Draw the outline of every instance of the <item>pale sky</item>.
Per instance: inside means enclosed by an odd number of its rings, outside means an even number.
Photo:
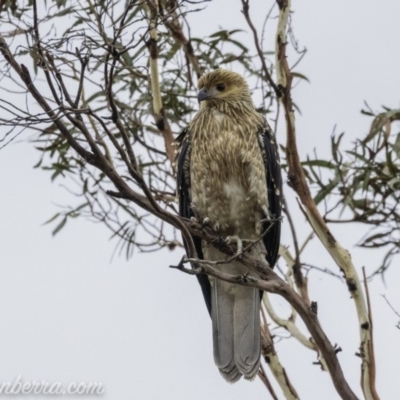
[[[31,167],[37,162],[39,154],[29,143],[15,143],[0,151],[0,180],[2,188],[0,219],[1,268],[0,295],[0,381],[12,381],[20,374],[25,382],[44,379],[51,382],[92,381],[103,382],[106,391],[102,398],[111,400],[268,399],[269,395],[259,379],[250,383],[243,380],[234,385],[227,384],[220,376],[213,362],[210,320],[195,278],[167,268],[181,259],[181,251],[165,251],[154,254],[135,254],[128,262],[122,257],[111,258],[116,242],[109,240],[110,235],[105,227],[82,220],[72,221],[53,239],[50,226],[41,225],[58,210],[57,204],[65,204],[69,196],[59,183],[51,184],[49,174]],[[365,99],[375,111],[383,105],[394,108],[399,107],[400,72],[400,4],[397,0],[314,1],[294,2],[293,25],[301,46],[307,47],[308,53],[297,70],[309,78],[311,83],[301,83],[294,92],[295,101],[301,108],[302,116],[297,116],[298,143],[303,156],[317,148],[320,154],[328,154],[331,134],[335,125],[337,132],[346,131],[346,144],[366,133],[370,120],[360,114]],[[332,343],[337,343],[344,349],[338,356],[352,389],[361,397],[359,384],[358,331],[355,309],[344,284],[333,278],[313,273],[310,279],[310,298],[318,302],[320,321]],[[385,293],[393,305],[400,311],[400,273],[397,258],[386,275],[386,287],[379,277],[370,284],[377,365],[377,388],[382,400],[400,399],[400,390],[396,380],[400,362],[400,330],[396,329],[397,319],[380,295]],[[292,339],[276,343],[278,354],[300,398],[310,400],[334,400],[338,398],[328,375],[312,365],[315,355]],[[200,36],[224,27],[236,27],[243,21],[239,1],[220,0],[211,2],[198,20],[193,22],[192,36]],[[342,244],[349,248],[359,272],[363,265],[370,272],[379,265],[382,255],[355,249],[354,245],[366,231],[364,226],[330,227]],[[305,261],[337,269],[322,246],[317,243],[306,252]],[[271,2],[251,1],[251,15],[259,28]],[[300,231],[305,237],[310,230],[295,206],[293,210]],[[287,309],[283,300],[275,299],[274,303],[284,317]],[[273,36],[268,34],[265,40],[265,49],[273,49]],[[283,241],[290,242],[285,223]],[[277,20],[268,22],[272,33]],[[285,133],[277,132],[280,142]],[[277,387],[278,398],[284,398]]]

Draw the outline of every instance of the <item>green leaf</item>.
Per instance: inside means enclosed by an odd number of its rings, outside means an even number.
[[[317,194],[314,198],[314,200],[317,205],[327,197],[337,185],[338,182],[335,180],[334,179],[331,183],[323,187]]]
[[[55,215],[45,222],[42,224],[44,225],[48,224],[54,221],[60,214],[61,213],[56,213]]]
[[[291,72],[291,74],[292,76],[300,79],[305,80],[308,82],[310,82],[310,81],[304,74],[297,72]]]
[[[63,219],[57,226],[53,231],[52,234],[54,236],[59,232],[62,230],[65,225],[67,221],[67,217],[64,217]]]
[[[301,163],[304,166],[314,166],[326,168],[330,169],[334,169],[336,165],[329,161],[317,159],[313,160],[308,160]]]

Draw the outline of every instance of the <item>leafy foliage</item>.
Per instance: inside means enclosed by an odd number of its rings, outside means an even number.
[[[327,200],[325,218],[328,222],[347,223],[355,222],[366,224],[370,229],[360,241],[359,246],[370,249],[381,248],[386,249],[381,267],[373,273],[383,273],[389,266],[394,255],[400,252],[400,216],[399,212],[400,190],[400,133],[399,129],[400,111],[386,108],[383,112],[376,114],[370,109],[361,111],[366,115],[373,118],[370,130],[364,139],[357,139],[352,150],[344,150],[341,141],[343,134],[332,137],[331,142],[332,160],[326,160],[315,158],[302,163],[310,181],[316,188],[314,199],[317,204]],[[330,217],[336,210],[340,210],[339,217]],[[349,214],[350,218],[340,218],[346,210]],[[391,133],[396,128],[397,132]]]
[[[331,137],[331,159],[309,157],[300,166],[297,148],[294,111],[300,108],[293,102],[292,89],[299,80],[308,81],[306,75],[294,70],[306,53],[300,50],[290,25],[290,2],[276,1],[274,5],[278,12],[276,47],[278,70],[277,83],[272,77],[275,67],[268,57],[275,54],[262,47],[264,31],[260,37],[250,17],[248,0],[241,0],[243,16],[255,41],[251,47],[241,30],[220,28],[206,37],[192,36],[188,15],[201,12],[202,1],[150,0],[104,1],[48,0],[42,3],[30,1],[0,1],[0,44],[2,81],[0,103],[2,109],[0,146],[4,147],[23,133],[29,133],[40,157],[35,167],[49,172],[52,181],[61,182],[71,195],[68,204],[46,222],[54,225],[53,235],[58,234],[71,219],[84,217],[108,227],[118,242],[117,248],[129,258],[134,249],[145,252],[167,247],[171,249],[181,245],[174,227],[183,233],[190,259],[183,259],[176,268],[191,274],[205,273],[230,282],[255,286],[265,291],[263,305],[276,326],[283,328],[308,348],[316,352],[319,366],[329,371],[336,388],[346,398],[356,398],[342,375],[335,350],[318,324],[316,303],[310,301],[305,273],[314,268],[324,272],[331,272],[301,262],[300,255],[314,235],[310,234],[301,247],[288,207],[284,204],[294,246],[294,257],[286,247],[280,246],[280,254],[286,263],[286,272],[279,271],[286,283],[266,264],[243,253],[240,261],[260,278],[223,274],[212,266],[225,261],[198,260],[191,234],[212,244],[233,259],[238,256],[233,248],[206,227],[176,216],[173,139],[189,122],[196,109],[196,80],[207,70],[224,67],[242,72],[250,84],[258,111],[267,115],[276,132],[281,108],[286,121],[287,147],[280,145],[287,158],[289,182],[299,197],[310,224],[340,269],[356,305],[360,332],[361,380],[364,393],[375,392],[375,367],[369,304],[365,302],[357,272],[346,251],[330,233],[325,221],[333,223],[362,223],[369,231],[360,242],[360,247],[386,250],[382,265],[375,273],[384,273],[395,254],[399,253],[399,168],[400,134],[392,134],[400,117],[400,110],[385,109],[377,115],[369,109],[363,111],[372,121],[370,131],[363,140],[358,139],[350,150],[342,148],[343,134]],[[264,318],[262,331],[263,353],[282,388],[297,397],[277,357],[268,325]],[[293,306],[289,319],[279,318],[268,301],[268,292],[279,294]],[[298,313],[311,334],[311,340],[302,334],[294,323]],[[299,59],[287,61],[288,46]],[[260,376],[270,391],[265,373],[260,369]],[[186,269],[184,264],[194,262],[195,270]],[[326,210],[323,219],[315,203]],[[314,191],[314,201],[310,196],[309,185]],[[265,21],[271,18],[272,8]]]
[[[85,2],[64,0],[47,3],[37,10],[42,56],[35,48],[35,33],[32,27],[33,1],[23,5],[6,3],[2,16],[3,26],[16,27],[15,57],[33,67],[37,79],[43,79],[43,72],[48,72],[54,81],[48,95],[53,91],[60,101],[51,101],[54,110],[67,126],[76,141],[82,142],[83,136],[79,129],[65,117],[65,113],[75,113],[85,124],[96,141],[121,175],[127,176],[128,172],[120,155],[110,141],[111,135],[126,150],[124,140],[116,122],[116,112],[137,155],[139,167],[148,184],[159,199],[167,198],[166,204],[170,207],[175,191],[173,171],[164,150],[162,135],[154,124],[149,66],[149,34],[148,19],[143,3],[131,1]],[[41,155],[36,167],[51,172],[51,180],[67,180],[66,185],[77,199],[76,206],[69,206],[54,216],[50,221],[57,224],[52,234],[58,233],[69,219],[81,216],[104,223],[120,241],[120,249],[130,256],[135,246],[142,251],[151,251],[166,246],[176,246],[176,233],[169,230],[164,232],[162,223],[126,201],[111,198],[105,193],[113,186],[105,175],[82,160],[58,131],[50,118],[42,113],[29,113],[4,101],[8,110],[8,120],[2,125],[13,127],[3,137],[4,146],[28,128],[38,132],[32,140]],[[176,134],[186,126],[197,107],[196,92],[193,73],[183,49],[162,23],[162,19],[184,19],[186,14],[196,10],[197,4],[175,4],[171,2],[161,2],[158,20],[158,60],[160,68],[160,89],[166,118]],[[187,38],[204,70],[230,64],[235,61],[247,66],[250,74],[256,74],[249,51],[236,37],[241,32],[221,30],[205,38]],[[11,80],[12,75],[3,61],[3,69]],[[67,96],[75,106],[71,107]]]
[[[27,65],[34,75],[56,116],[64,123],[75,141],[89,151],[91,146],[76,120],[82,121],[88,133],[117,172],[135,188],[140,189],[137,183],[131,178],[124,157],[132,146],[141,173],[156,199],[166,208],[174,210],[175,185],[173,169],[165,149],[165,138],[158,118],[154,113],[150,65],[151,53],[150,14],[145,2],[49,0],[36,7],[35,1],[2,1],[0,20],[4,37],[12,39],[13,53],[18,61]],[[392,134],[391,129],[400,118],[400,110],[386,109],[377,115],[368,108],[362,112],[372,119],[371,129],[364,139],[357,140],[352,150],[343,149],[340,135],[331,138],[332,159],[327,160],[312,156],[302,163],[308,179],[315,191],[315,202],[325,205],[327,222],[360,222],[371,228],[359,244],[366,248],[385,248],[386,252],[379,272],[384,272],[399,249],[399,214],[397,210],[400,183],[399,168],[400,136]],[[55,225],[53,234],[58,233],[71,218],[83,217],[106,225],[119,241],[119,249],[130,257],[134,248],[144,251],[154,251],[165,246],[172,248],[179,244],[176,233],[155,217],[129,202],[107,195],[113,186],[106,174],[83,159],[59,131],[53,119],[27,101],[25,106],[19,101],[9,101],[6,96],[1,96],[0,105],[3,111],[1,146],[5,146],[24,132],[35,133],[31,140],[41,154],[35,167],[50,172],[52,181],[63,181],[74,198],[49,221]],[[259,111],[269,115],[269,120],[278,124],[279,104],[275,93],[269,86],[255,49],[243,40],[243,31],[237,29],[229,30],[222,28],[206,37],[191,36],[187,16],[194,12],[200,12],[206,1],[184,1],[164,0],[158,2],[155,24],[157,32],[156,57],[158,62],[163,118],[176,136],[187,125],[196,109],[196,79],[203,71],[223,67],[242,71],[252,84]],[[3,81],[14,88],[16,75],[8,68],[6,60],[2,60]],[[294,50],[298,53],[300,62],[304,54],[290,34]],[[291,71],[294,79],[308,80],[301,72]],[[274,52],[261,49],[265,58]],[[275,65],[266,59],[271,73]],[[342,213],[351,216],[342,219]]]

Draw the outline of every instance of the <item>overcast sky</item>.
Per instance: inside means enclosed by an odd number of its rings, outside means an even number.
[[[137,254],[129,261],[117,257],[111,258],[115,245],[105,227],[80,220],[71,223],[54,239],[51,235],[51,226],[41,226],[69,197],[59,183],[51,184],[49,175],[32,167],[40,154],[25,142],[8,146],[0,152],[0,181],[2,189],[0,215],[1,276],[0,283],[0,381],[12,381],[20,374],[24,381],[44,379],[51,382],[92,381],[103,382],[106,390],[102,398],[111,400],[268,399],[268,394],[259,380],[228,385],[220,376],[213,362],[210,320],[195,278],[167,268],[180,259],[182,253],[165,251],[154,254]],[[294,3],[293,25],[301,46],[307,47],[308,52],[298,71],[310,78],[310,84],[303,83],[295,89],[295,100],[302,110],[302,116],[297,116],[298,140],[303,156],[317,148],[321,154],[328,154],[332,130],[346,131],[346,143],[365,134],[370,121],[359,113],[365,99],[377,111],[382,104],[395,108],[399,106],[400,80],[400,4],[397,0],[331,1],[304,0]],[[311,275],[310,298],[318,302],[320,320],[331,341],[343,347],[339,359],[354,391],[361,397],[359,385],[358,331],[354,305],[343,283],[323,275]],[[370,286],[374,316],[374,330],[377,365],[377,387],[382,400],[400,399],[400,388],[396,380],[400,361],[400,331],[394,327],[398,320],[380,295],[385,293],[394,306],[400,309],[398,258],[386,275],[386,287],[378,277]],[[280,358],[301,398],[309,400],[333,400],[338,398],[328,376],[312,364],[315,356],[293,340],[283,340],[276,345]],[[192,27],[192,36],[206,35],[220,27],[237,27],[242,19],[239,0],[218,0],[210,3]],[[353,228],[332,226],[332,230],[343,244],[351,250],[354,262],[360,272],[363,265],[370,271],[378,266],[382,256],[352,248],[363,233],[361,225]],[[336,269],[321,245],[314,245],[306,255],[308,260]],[[260,27],[271,2],[250,1],[253,20]],[[296,218],[305,236],[310,230],[298,214]],[[265,49],[274,49],[272,35],[266,37]],[[275,302],[279,310],[287,310],[278,298]],[[273,31],[276,21],[272,20],[270,26]],[[284,231],[284,241],[290,237]]]

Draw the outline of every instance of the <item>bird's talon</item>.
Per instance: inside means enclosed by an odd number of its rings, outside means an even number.
[[[227,244],[231,244],[232,242],[232,238],[233,237],[229,236],[225,238],[224,242]]]
[[[207,217],[203,219],[202,225],[202,229],[210,224],[210,218]]]
[[[271,223],[272,219],[270,213],[267,217],[260,220],[256,223],[256,232],[257,234],[261,234],[262,233],[264,229],[263,224],[268,222]]]

